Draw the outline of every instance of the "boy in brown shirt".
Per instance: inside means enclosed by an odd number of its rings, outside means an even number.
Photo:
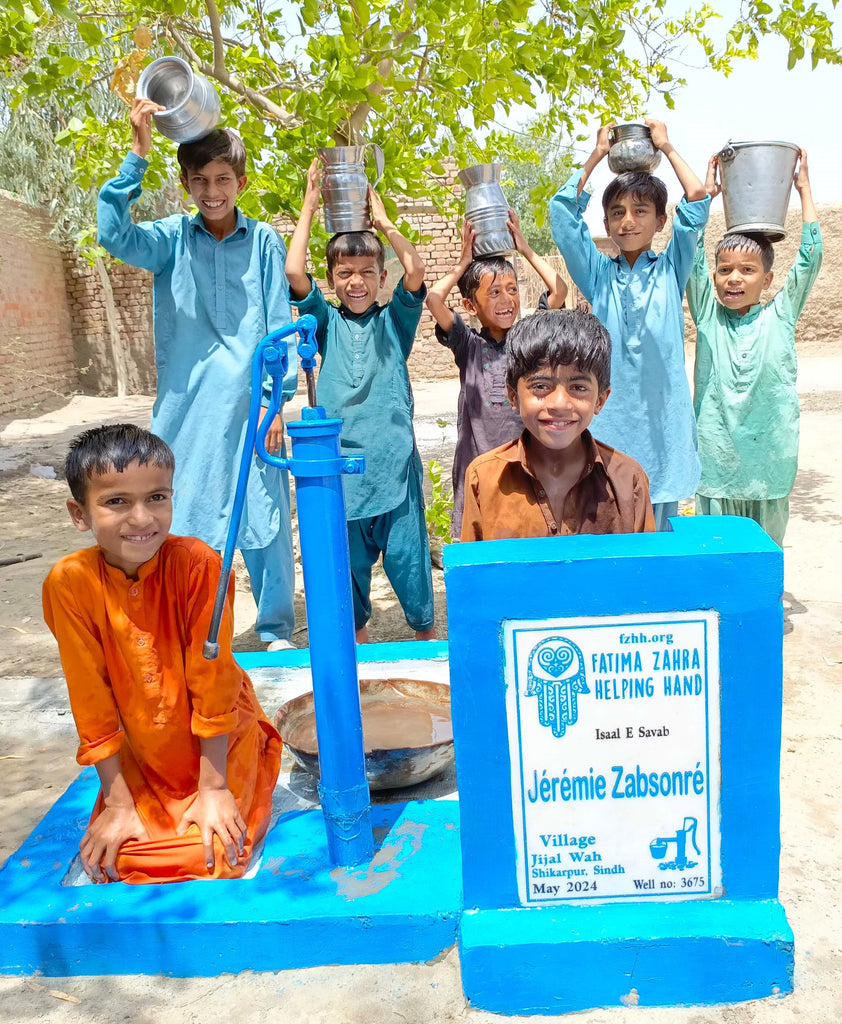
[[[587,428],[609,398],[611,343],[607,331],[593,315],[577,311],[541,311],[513,325],[507,336],[507,391],[511,404],[520,414],[525,428],[520,437],[476,458],[467,469],[461,541],[526,537],[655,531],[647,474],[635,460],[593,439]]]

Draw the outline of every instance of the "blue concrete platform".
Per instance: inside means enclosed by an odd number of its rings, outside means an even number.
[[[784,995],[792,991],[794,937],[780,902],[772,899],[751,901],[710,900],[692,903],[607,905],[596,907],[541,907],[463,911],[459,947],[464,993],[473,1007],[504,1014],[561,1014],[609,1006],[704,1005]]]
[[[429,800],[372,807],[376,855],[370,864],[355,869],[333,868],[328,859],[324,823],[320,809],[295,811],[282,816],[267,836],[260,867],[253,878],[212,882],[195,881],[156,886],[113,884],[70,887],[61,884],[75,855],[99,786],[95,769],[85,769],[0,871],[0,973],[57,975],[160,974],[175,976],[214,976],[224,972],[267,971],[331,964],[412,962],[430,960],[455,942],[461,904],[461,863],[457,801]]]

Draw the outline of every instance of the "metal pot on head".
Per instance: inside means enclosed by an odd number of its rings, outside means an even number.
[[[153,115],[158,130],[165,136],[178,143],[193,142],[210,133],[217,125],[220,115],[220,101],[215,88],[204,76],[194,71],[186,61],[173,55],[156,59],[144,69],[138,81],[136,95],[140,98],[148,98],[166,109]]]
[[[330,147],[316,150],[323,168],[321,183],[321,195],[324,206],[325,224],[327,231],[332,234],[355,231],[372,230],[369,206],[366,164],[367,151],[370,149],[374,157],[376,174],[374,188],[382,176],[385,166],[383,150],[376,144],[354,146]]]
[[[730,233],[761,233],[771,242],[779,241],[786,236],[785,221],[796,166],[800,152],[799,147],[791,143],[771,141],[767,142],[729,142],[718,154],[726,227]]]
[[[507,224],[510,207],[501,187],[502,165],[495,163],[474,165],[459,172],[458,177],[466,189],[465,204],[465,219],[472,223],[475,231],[473,254],[476,259],[510,253],[516,248]]]
[[[636,122],[624,123],[609,127],[609,145],[608,162],[609,168],[613,173],[638,172],[652,173],[660,162],[661,155],[652,142],[651,132],[647,125]]]

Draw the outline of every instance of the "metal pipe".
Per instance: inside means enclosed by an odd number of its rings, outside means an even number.
[[[373,854],[369,786],[366,778],[351,585],[342,473],[363,471],[362,459],[342,459],[339,442],[341,419],[327,419],[323,407],[304,408],[301,421],[286,425],[293,444],[290,470],[295,478],[300,542],[308,626],[320,773],[318,788],[324,817],[331,863],[349,867],[369,861]]]

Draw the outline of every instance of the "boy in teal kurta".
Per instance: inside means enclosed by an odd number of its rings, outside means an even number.
[[[760,293],[772,284],[773,246],[762,236],[727,234],[717,245],[713,284],[709,277],[703,237],[699,243],[687,290],[688,304],[698,332],[695,371],[695,407],[702,474],[696,498],[697,513],[741,515],[755,520],[781,546],[789,516],[789,497],[796,475],[799,432],[799,407],[796,386],[795,324],[803,309],[822,262],[822,240],[809,182],[806,153],[801,149],[799,168],[793,181],[801,199],[803,225],[800,249],[782,288],[767,305],[760,305]],[[712,197],[719,193],[716,156],[709,163],[706,189]]]
[[[273,227],[244,216],[235,203],[247,184],[245,148],[238,134],[222,128],[177,149],[182,183],[199,211],[195,215],[177,214],[153,221],[134,222],[129,208],[140,197],[152,138],[151,116],[162,108],[150,99],[136,98],[131,110],[132,146],[116,177],[102,186],[98,206],[98,240],[113,256],[154,274],[154,332],[157,387],[150,428],[172,448],[176,461],[174,485],[179,498],[173,521],[174,533],[198,537],[217,551],[225,545],[249,413],[252,356],[261,337],[291,321],[284,269],[285,245]],[[288,649],[294,625],[294,568],[288,472],[263,464],[255,455],[250,469],[245,503],[237,542],[248,571],[257,610],[255,630],[270,649]],[[289,368],[283,383],[283,401],[295,394],[298,364],[293,336],[288,341]],[[284,429],[279,415],[269,429],[266,445],[270,452],[281,452]]]
[[[368,642],[371,569],[382,553],[384,568],[417,639],[435,639],[433,591],[422,487],[422,468],[413,430],[413,398],[406,364],[426,297],[423,263],[415,250],[391,222],[378,195],[369,189],[372,225],[386,236],[405,271],[389,302],[381,307],[375,299],[386,278],[384,247],[375,234],[367,231],[336,234],[327,245],[328,281],[341,305],[329,304],[305,269],[311,225],[319,204],[319,168],[315,159],[309,170],[305,198],[285,263],[291,301],[317,319],[317,340],[321,360],[318,379],[318,400],[329,416],[342,419],[341,443],[343,455],[365,454],[365,474],[343,476],[357,642]]]

